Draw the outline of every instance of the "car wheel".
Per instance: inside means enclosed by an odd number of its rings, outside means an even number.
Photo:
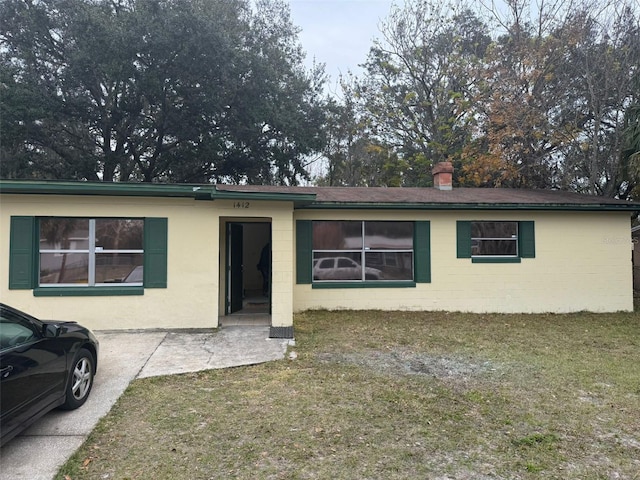
[[[87,349],[81,349],[76,356],[71,369],[67,386],[65,403],[59,408],[67,410],[75,409],[83,405],[86,401],[93,386],[94,374],[94,357]]]

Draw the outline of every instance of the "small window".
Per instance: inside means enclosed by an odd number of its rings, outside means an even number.
[[[535,237],[535,226],[533,221],[456,221],[457,235],[457,258],[470,258],[475,263],[518,263],[524,258],[535,258],[536,254]]]
[[[496,221],[483,221],[481,222],[471,222],[472,257],[479,256],[493,256],[518,257],[518,226],[517,222]]]

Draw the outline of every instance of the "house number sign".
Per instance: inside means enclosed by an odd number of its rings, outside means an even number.
[[[250,208],[250,202],[246,201],[236,201],[235,203],[234,201],[233,207],[237,209],[246,209]]]

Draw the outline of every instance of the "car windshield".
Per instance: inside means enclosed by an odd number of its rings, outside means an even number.
[[[18,345],[22,345],[31,341],[36,337],[35,333],[32,328],[28,323],[28,321],[8,310],[2,309],[0,315],[0,349],[2,350],[14,347]]]

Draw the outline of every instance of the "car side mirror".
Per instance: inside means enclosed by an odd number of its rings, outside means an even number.
[[[55,338],[59,336],[61,329],[61,327],[57,324],[45,324],[44,329],[44,336],[47,338]]]

